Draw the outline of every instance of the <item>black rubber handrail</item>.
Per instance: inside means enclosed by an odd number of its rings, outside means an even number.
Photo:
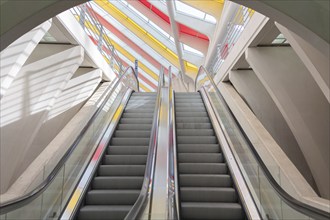
[[[312,218],[317,219],[321,219],[330,220],[330,212],[325,211],[298,200],[289,194],[280,186],[271,173],[254,147],[241,127],[237,122],[241,132],[245,137],[251,147],[250,146],[251,151],[265,175],[268,181],[271,185],[277,194],[285,203],[298,212],[302,213]],[[212,78],[207,70],[202,66],[201,66],[196,77],[195,85],[195,89],[197,92],[197,80],[199,75],[204,71],[207,75],[212,85],[221,101],[224,105],[224,108],[229,112],[231,116],[235,119],[235,117],[228,106],[226,102]]]
[[[116,89],[120,83],[125,77],[127,73],[131,70],[135,78],[137,85],[137,89],[139,84],[133,68],[129,66],[121,76],[118,80],[112,82],[107,91],[111,90],[106,96],[97,111],[93,114],[91,118],[81,131],[76,139],[63,156],[52,171],[44,181],[38,185],[35,189],[24,195],[20,197],[4,203],[0,205],[0,214],[5,214],[9,212],[19,208],[29,203],[35,199],[41,194],[45,191],[55,178],[63,166],[69,158],[76,148],[88,129],[90,127],[94,120],[100,113],[110,97]],[[112,87],[113,82],[116,84]],[[106,94],[107,92],[103,93]]]

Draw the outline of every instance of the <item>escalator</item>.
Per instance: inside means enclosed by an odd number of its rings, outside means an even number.
[[[133,93],[130,98],[114,133],[111,139],[96,173],[91,182],[82,204],[76,215],[76,219],[80,220],[103,219],[124,219],[133,206],[139,196],[144,179],[147,157],[156,99],[156,93]]]
[[[177,146],[177,158],[180,207],[181,219],[246,219],[245,213],[236,190],[218,141],[209,117],[200,94],[196,93],[175,93],[175,108],[176,124]]]

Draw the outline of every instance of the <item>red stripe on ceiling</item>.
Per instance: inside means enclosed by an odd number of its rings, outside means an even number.
[[[154,83],[149,80],[149,79],[142,75],[142,73],[139,73],[138,78],[145,82],[146,83],[151,87],[154,89],[158,88],[157,87]],[[89,36],[91,40],[92,40],[95,45],[99,44],[98,43],[98,41],[91,36]],[[102,47],[103,51],[104,51],[108,54],[110,54],[110,51],[104,46]],[[127,63],[122,60],[121,61],[124,66],[130,66]],[[119,76],[115,73],[117,77]]]
[[[180,32],[185,34],[199,38],[204,40],[209,41],[208,37],[207,36],[196,31],[182,24],[177,22],[178,27]],[[168,16],[161,11],[150,3],[149,1],[145,0],[139,0],[141,3],[152,11],[169,24],[170,24],[170,20]]]
[[[103,26],[107,29],[113,34],[115,35],[124,42],[131,48],[136,52],[147,60],[148,60],[149,63],[158,69],[162,68],[161,67],[161,64],[155,59],[147,53],[140,47],[132,41],[121,32],[117,29],[105,19],[96,12],[94,10],[93,12]],[[164,71],[167,76],[168,71],[166,67],[164,70]]]

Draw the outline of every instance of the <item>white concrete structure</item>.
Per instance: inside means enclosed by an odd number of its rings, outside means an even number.
[[[172,69],[177,77],[173,80],[173,86],[176,91],[193,91],[197,68],[201,63],[208,69],[214,68],[214,59],[218,57],[219,68],[213,72],[215,82],[241,128],[268,165],[275,164],[297,198],[328,208],[325,204],[330,200],[330,115],[329,27],[326,0],[319,5],[313,1],[305,3],[298,12],[285,1],[259,1],[225,0],[217,10],[206,7],[194,8],[204,14],[204,18],[181,12],[175,2],[147,1],[153,7],[142,5],[143,1],[99,2],[93,4],[93,10],[99,14],[105,33],[111,32],[109,42],[116,43],[119,58],[128,65],[133,65],[135,59],[139,59],[140,69],[141,91],[155,91],[159,67],[173,65]],[[49,170],[58,161],[96,110],[102,95],[116,77],[115,71],[97,48],[98,39],[94,39],[86,34],[86,29],[96,32],[91,24],[82,22],[85,26],[81,26],[78,21],[80,15],[73,16],[70,11],[65,11],[55,17],[45,19],[45,13],[37,23],[28,23],[31,30],[27,31],[25,27],[17,30],[8,23],[8,30],[1,41],[5,43],[5,48],[1,47],[1,59],[0,124],[1,128],[0,185],[1,201],[6,201],[26,193],[33,185],[33,181],[39,177],[43,167],[49,165]],[[235,3],[244,4],[256,10],[242,15],[242,6]],[[308,10],[307,5],[313,6],[308,20],[302,13]],[[21,37],[12,42],[8,37],[9,33]],[[213,11],[215,23],[206,21],[207,15],[212,15]],[[232,22],[235,17],[242,17],[242,22]],[[279,36],[284,39],[282,43],[275,43]],[[229,26],[235,27],[233,33],[229,34]],[[14,27],[21,27],[19,22],[13,22]],[[195,3],[187,1],[192,8]],[[225,53],[219,48],[226,48]]]

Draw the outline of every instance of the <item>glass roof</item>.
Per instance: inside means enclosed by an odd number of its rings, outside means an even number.
[[[214,24],[216,23],[216,19],[212,16],[203,12],[204,11],[199,10],[184,3],[178,0],[175,0],[175,5],[177,12],[180,12],[188,15],[194,17],[198,18],[201,20],[203,20]]]
[[[158,76],[160,66],[168,67],[172,65],[172,71],[176,76],[182,68],[178,59],[182,59],[186,67],[186,71],[193,71],[197,73],[197,67],[203,63],[204,57],[204,52],[200,51],[201,46],[199,44],[207,46],[209,42],[206,36],[198,32],[198,28],[189,17],[182,17],[186,19],[184,25],[177,22],[179,32],[176,36],[173,32],[168,13],[163,10],[166,9],[166,1],[161,0],[157,1],[164,4],[163,9],[157,8],[153,5],[154,1],[142,0],[131,1],[119,0],[115,1],[111,0],[99,0],[91,3],[93,9],[101,18],[103,27],[111,40],[121,58],[126,64],[130,65],[134,64],[135,59],[139,59],[139,70],[146,89],[151,90],[157,83],[155,76]],[[196,8],[190,6],[178,0],[174,1],[177,13],[184,14],[199,19],[204,22],[215,24],[216,20],[214,17]],[[182,57],[179,57],[176,50],[179,43],[182,53]],[[190,25],[186,26],[190,21]],[[207,51],[206,47],[203,51]]]

